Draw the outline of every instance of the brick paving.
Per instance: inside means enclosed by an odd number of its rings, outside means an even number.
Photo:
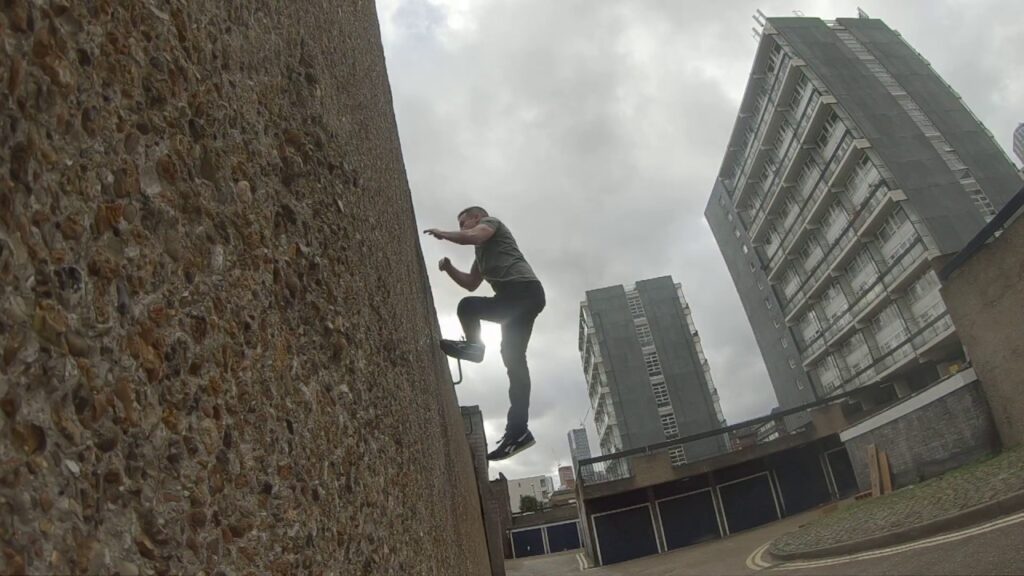
[[[989,459],[966,466],[920,484],[906,487],[886,496],[853,503],[776,539],[771,546],[772,552],[795,553],[850,542],[918,525],[962,511],[1024,490],[1024,447],[1011,450]]]

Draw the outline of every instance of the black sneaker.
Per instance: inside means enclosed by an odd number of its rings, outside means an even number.
[[[450,340],[442,339],[440,342],[441,349],[447,355],[451,357],[475,363],[481,363],[484,357],[485,347],[483,344],[469,342],[462,340]]]
[[[521,433],[513,435],[506,433],[495,450],[488,454],[487,459],[490,461],[504,460],[534,445],[535,441],[531,432],[527,430]]]

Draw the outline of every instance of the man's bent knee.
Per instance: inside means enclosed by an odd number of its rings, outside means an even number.
[[[479,299],[475,297],[464,297],[459,303],[457,307],[457,315],[461,318],[477,315],[477,306],[476,301]]]

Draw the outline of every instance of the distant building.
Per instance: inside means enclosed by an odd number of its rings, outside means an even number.
[[[751,447],[757,444],[757,425],[750,425],[734,431],[730,432],[731,448],[732,451],[740,450]]]
[[[558,469],[560,484],[561,487],[566,489],[573,490],[575,487],[575,483],[574,470],[573,466],[563,466]]]
[[[573,489],[563,488],[553,492],[549,500],[549,504],[552,508],[576,503],[576,494]]]
[[[757,427],[756,435],[757,443],[766,443],[778,439],[787,433],[783,419],[767,421]]]
[[[547,504],[554,490],[550,478],[546,476],[534,476],[525,478],[513,479],[508,479],[507,482],[510,508],[513,514],[521,512],[520,504],[522,496],[532,496],[542,505]]]
[[[1013,143],[1013,151],[1020,161],[1024,164],[1024,123],[1020,123],[1014,132]]]
[[[569,431],[567,435],[572,462],[572,466],[574,470],[578,467],[578,462],[583,459],[592,458],[587,432],[585,428],[577,428]],[[587,469],[582,472],[589,474],[591,470]]]
[[[851,411],[868,411],[931,385],[964,359],[963,347],[941,296],[935,269],[943,258],[960,250],[997,212],[1022,184],[1014,164],[961,99],[902,36],[879,20],[862,17],[823,21],[816,18],[767,18],[746,89],[705,215],[722,253],[756,337],[780,406],[787,409],[832,395],[863,388],[849,403]],[[790,431],[807,422],[806,415],[793,415],[785,421]]]
[[[591,449],[589,443],[586,428],[577,428],[569,431],[567,435],[573,466],[575,468],[579,460],[592,457]]]
[[[588,291],[580,309],[579,348],[602,453],[606,455],[723,427],[725,423],[707,360],[680,285],[667,276],[641,281],[629,288],[619,285]],[[674,447],[670,451],[673,464],[678,465],[728,451],[726,434]]]

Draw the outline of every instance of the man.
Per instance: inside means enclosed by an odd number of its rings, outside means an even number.
[[[463,210],[458,216],[460,231],[425,230],[426,234],[458,244],[475,246],[475,260],[468,274],[455,268],[447,257],[440,261],[439,268],[460,286],[472,292],[485,280],[493,287],[495,297],[466,297],[458,304],[458,315],[465,334],[465,341],[441,340],[441,348],[449,356],[477,363],[483,360],[485,347],[481,339],[481,320],[500,323],[502,328],[501,355],[507,370],[510,383],[509,394],[510,404],[505,432],[496,449],[487,455],[489,460],[502,460],[532,446],[535,441],[527,426],[531,383],[526,356],[527,347],[535,320],[546,304],[543,287],[524,257],[508,227],[481,207],[475,206]]]

